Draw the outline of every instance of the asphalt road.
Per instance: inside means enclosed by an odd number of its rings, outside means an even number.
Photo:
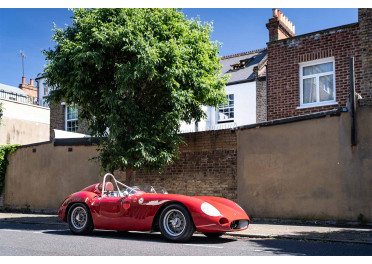
[[[89,236],[75,236],[65,227],[45,225],[5,223],[0,223],[0,256],[31,255],[81,255],[85,256],[100,255],[163,256],[190,256],[194,255],[199,256],[207,255],[218,256],[230,255],[239,256],[276,256],[280,255],[293,256],[337,256],[372,255],[372,246],[366,245],[315,242],[292,240],[266,239],[253,239],[224,236],[220,238],[208,238],[200,234],[195,234],[191,240],[186,243],[174,243],[168,242],[161,237],[160,233],[148,233],[132,232],[125,234],[120,234],[114,231],[104,231],[98,230]]]

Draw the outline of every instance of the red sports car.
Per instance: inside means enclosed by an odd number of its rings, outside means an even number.
[[[106,174],[102,183],[97,183],[67,197],[62,204],[58,212],[60,219],[68,222],[70,230],[75,234],[90,234],[94,228],[99,229],[126,231],[160,231],[163,236],[170,240],[180,242],[189,240],[193,234],[197,230],[211,237],[217,237],[226,232],[237,231],[247,229],[250,221],[249,217],[239,205],[227,199],[208,196],[191,196],[168,194],[164,188],[149,186],[138,186],[130,187],[116,180],[112,174]]]

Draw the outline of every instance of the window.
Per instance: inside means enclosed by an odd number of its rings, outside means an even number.
[[[335,73],[334,58],[328,58],[304,63],[300,64],[300,107],[308,107],[335,104],[336,95],[335,90]]]
[[[77,132],[78,126],[78,109],[77,105],[73,105],[75,106],[67,106],[66,109],[66,123],[65,128],[66,126],[66,131],[75,132]]]
[[[49,89],[47,85],[45,84],[47,83],[43,83],[44,89],[44,96],[47,96],[49,92]]]
[[[234,94],[231,94],[227,95],[227,104],[226,104],[219,106],[218,118],[218,122],[220,123],[225,122],[230,122],[234,120]]]

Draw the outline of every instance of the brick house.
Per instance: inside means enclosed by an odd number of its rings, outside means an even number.
[[[196,124],[190,124],[182,123],[180,128],[181,132],[192,132],[221,129],[263,122],[267,120],[266,113],[266,73],[267,49],[262,49],[221,57],[222,70],[220,74],[231,75],[225,90],[229,101],[227,105],[220,106],[218,109],[208,106],[203,106],[203,110],[206,112],[207,118]],[[81,133],[75,136],[83,136],[83,134],[89,134],[87,122],[79,119],[79,111],[78,106],[66,106],[63,101],[59,104],[50,106],[50,134],[52,138],[57,137],[54,130]],[[37,78],[39,90],[44,93],[38,96],[41,97],[46,96],[49,91],[45,86],[45,77]],[[63,137],[67,136],[76,137],[68,133]]]
[[[371,71],[371,67],[362,67],[362,63],[371,65],[371,60],[361,61],[361,53],[372,52],[365,47],[370,46],[372,27],[371,21],[372,13],[371,9],[359,9],[358,13],[359,17],[359,22],[296,36],[294,24],[277,9],[273,9],[273,16],[266,25],[269,31],[269,40],[267,44],[268,60],[267,73],[268,79],[267,86],[268,120],[284,118],[345,107],[348,100],[350,83],[349,58],[354,57],[355,90],[363,98],[372,98],[371,85],[370,80],[361,77],[366,75],[364,71]]]

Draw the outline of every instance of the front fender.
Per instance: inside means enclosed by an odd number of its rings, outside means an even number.
[[[63,202],[58,211],[58,215],[61,220],[65,222],[67,221],[67,211],[70,206],[75,203],[85,203],[89,208],[92,214],[93,210],[94,210],[93,205],[93,200],[98,197],[98,195],[94,193],[85,191],[80,191],[82,192],[75,193],[67,197]]]

